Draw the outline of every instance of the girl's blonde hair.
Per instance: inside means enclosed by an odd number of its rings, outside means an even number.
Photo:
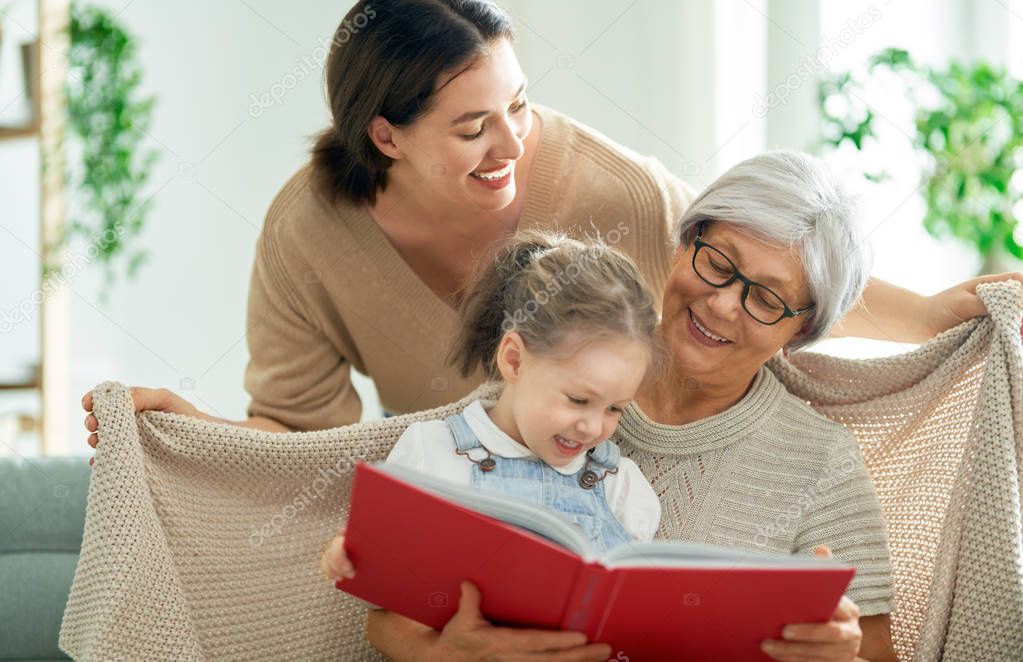
[[[462,301],[460,311],[461,327],[448,358],[450,364],[457,365],[463,377],[471,376],[480,365],[489,380],[501,379],[496,362],[496,353],[505,332],[519,332],[527,349],[540,354],[551,354],[569,335],[581,333],[589,339],[617,336],[643,341],[653,350],[653,337],[658,321],[654,298],[632,260],[600,239],[576,240],[561,234],[538,231],[521,231],[507,245],[499,249],[493,261],[480,273]]]

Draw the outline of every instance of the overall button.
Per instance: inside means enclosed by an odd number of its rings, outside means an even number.
[[[592,489],[598,482],[598,475],[593,471],[588,469],[584,471],[579,480],[580,485],[585,489]]]

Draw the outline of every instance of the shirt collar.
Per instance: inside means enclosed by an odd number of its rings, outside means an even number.
[[[495,424],[487,412],[497,402],[489,400],[474,400],[463,412],[466,422],[484,447],[494,455],[506,458],[524,458],[541,461],[539,457],[524,445],[519,443],[508,435]],[[578,472],[586,462],[586,454],[582,453],[563,467],[551,467],[561,475],[572,475]]]

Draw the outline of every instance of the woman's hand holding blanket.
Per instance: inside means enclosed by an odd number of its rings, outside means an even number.
[[[212,416],[201,411],[185,399],[170,390],[161,388],[157,389],[141,387],[132,387],[128,390],[132,396],[135,412],[151,410],[173,413],[213,422],[252,428],[272,432],[290,432],[290,428],[275,420],[260,416],[254,416],[238,422]],[[88,413],[85,419],[85,427],[91,433],[87,440],[90,446],[97,448],[99,422],[93,413],[93,396],[91,390],[81,400],[83,408]],[[90,466],[95,461],[90,458]]]
[[[963,282],[953,287],[926,298],[926,306],[924,314],[926,340],[972,318],[988,315],[988,311],[975,291],[978,284],[1015,280],[1023,284],[1023,274],[1014,272],[981,276]]]
[[[168,389],[155,389],[140,387],[131,387],[129,391],[134,403],[135,411],[156,410],[180,414],[205,420],[216,420],[210,416],[200,411],[193,405]],[[92,391],[88,391],[81,400],[83,408],[88,413],[85,419],[85,427],[90,432],[87,441],[91,447],[96,448],[98,444],[98,433],[99,424],[93,412],[93,398]],[[90,457],[90,465],[95,461]]]

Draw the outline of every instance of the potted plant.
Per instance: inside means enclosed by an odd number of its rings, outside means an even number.
[[[927,208],[923,225],[935,237],[951,236],[972,246],[984,260],[983,272],[1018,270],[1013,261],[1023,259],[1023,201],[1023,84],[1001,69],[984,62],[968,65],[953,62],[941,69],[916,63],[905,50],[887,49],[870,58],[864,74],[845,72],[820,82],[818,98],[824,125],[824,143],[836,147],[849,142],[859,151],[877,136],[878,115],[860,101],[875,78],[898,81],[914,109],[913,148],[923,158],[922,189]],[[887,176],[884,171],[867,175],[874,180]]]
[[[146,258],[145,252],[134,245],[143,230],[151,202],[143,193],[158,155],[157,151],[145,145],[155,99],[141,95],[142,69],[139,61],[136,41],[108,10],[73,1],[70,8],[70,49],[66,93],[68,135],[75,149],[68,151],[68,179],[73,204],[58,250],[77,238],[88,242],[95,260],[103,265],[107,275],[100,295],[104,299],[115,277],[115,267],[123,263],[127,278],[133,277]],[[47,265],[46,275],[50,274],[56,265]]]

